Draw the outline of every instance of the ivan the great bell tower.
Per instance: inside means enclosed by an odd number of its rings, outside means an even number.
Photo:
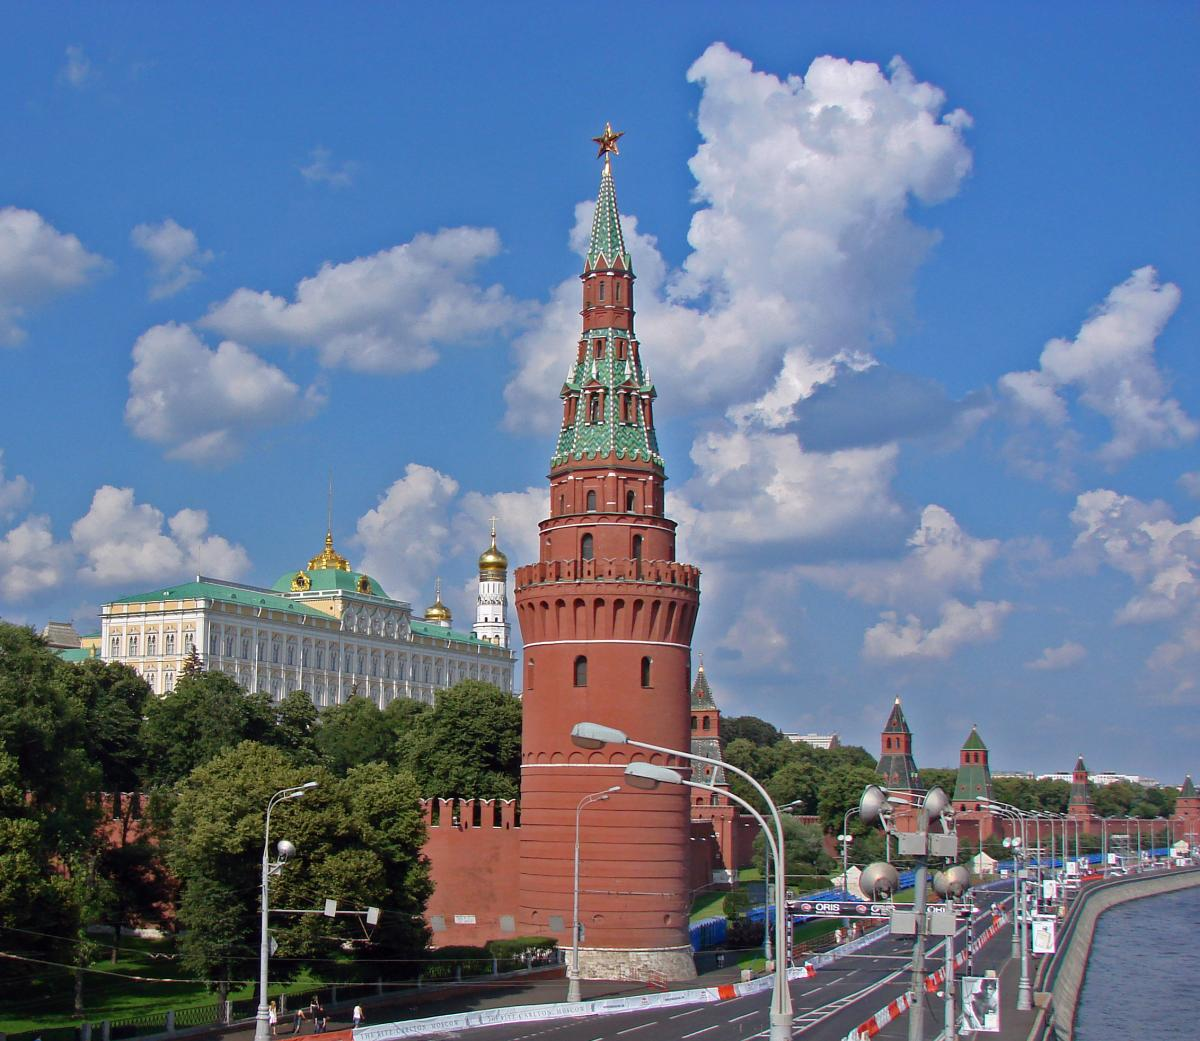
[[[579,809],[584,798],[621,784],[624,767],[635,757],[686,770],[687,763],[613,744],[592,752],[573,746],[569,732],[578,721],[616,727],[636,739],[669,748],[690,748],[690,646],[699,603],[699,569],[675,561],[675,523],[664,516],[664,469],[654,429],[654,387],[646,373],[634,327],[634,272],[623,239],[610,160],[618,136],[608,127],[598,141],[604,165],[582,281],[582,332],[562,388],[563,420],[551,464],[549,517],[539,525],[540,560],[515,572],[515,602],[525,648],[522,755],[519,930],[526,935],[555,935],[564,949],[571,946],[574,844],[579,821],[580,867],[581,976],[612,977],[617,970],[660,973],[673,980],[694,976],[688,933],[690,902],[690,819],[687,789],[622,790]]]

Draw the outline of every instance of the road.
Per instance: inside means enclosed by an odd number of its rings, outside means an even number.
[[[745,997],[685,1007],[640,1010],[598,1017],[482,1027],[429,1034],[428,1038],[481,1041],[718,1041],[767,1037],[770,991]],[[857,954],[850,955],[817,972],[814,978],[792,982],[791,992],[795,1012],[793,1034],[814,1041],[836,1041],[907,990],[911,957],[911,940],[886,938]],[[975,958],[976,972],[999,968],[1009,954],[1008,931],[1003,929]],[[943,1001],[930,994],[926,1006],[926,1037],[934,1038],[943,1024]],[[930,973],[944,965],[944,948],[931,939],[927,966]],[[882,1038],[905,1038],[907,1033],[907,1017],[878,1034]],[[981,893],[975,898],[985,906],[1000,898],[999,894]],[[965,942],[968,925],[961,927],[955,944],[960,947]]]

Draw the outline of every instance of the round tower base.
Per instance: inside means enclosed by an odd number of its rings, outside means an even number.
[[[579,951],[580,979],[607,980],[648,980],[681,981],[694,979],[697,975],[691,945],[678,947],[641,949],[581,947]],[[568,947],[564,952],[569,968],[571,960],[571,951]]]

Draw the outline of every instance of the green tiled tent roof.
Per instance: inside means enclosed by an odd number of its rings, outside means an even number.
[[[982,740],[978,733],[977,729],[974,725],[964,745],[962,746],[963,750],[975,750],[986,751],[987,747]]]
[[[1184,783],[1180,791],[1180,797],[1195,797],[1196,791],[1191,776],[1187,775]]]
[[[993,793],[990,772],[984,755],[984,762],[976,763],[961,763],[958,770],[952,799],[956,802],[967,802],[976,801],[982,798],[991,798]],[[987,752],[987,748],[974,725],[962,747],[963,751]]]
[[[704,709],[711,710],[717,708],[702,664],[698,670],[691,694],[691,706],[693,710]]]
[[[593,221],[586,262],[589,271],[599,267],[616,267],[618,260],[625,271],[632,273],[631,260],[624,243],[610,163],[605,161]]]

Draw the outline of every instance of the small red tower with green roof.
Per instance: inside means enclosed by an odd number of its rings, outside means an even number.
[[[539,560],[515,571],[515,603],[525,648],[521,806],[520,929],[524,935],[554,935],[564,947],[570,944],[576,811],[584,797],[622,783],[624,766],[636,757],[687,770],[687,761],[611,746],[588,752],[573,746],[569,734],[576,722],[589,721],[618,728],[637,739],[686,752],[690,741],[690,645],[699,603],[699,570],[675,560],[675,522],[663,515],[665,474],[654,431],[654,387],[645,370],[634,328],[634,272],[623,238],[610,160],[618,136],[608,127],[598,141],[605,160],[582,280],[582,332],[560,392],[564,409],[551,465],[549,517],[539,525]],[[690,905],[690,821],[687,788],[618,793],[589,805],[580,820],[581,976],[613,978],[620,971],[682,979],[695,976],[688,930]]]
[[[960,760],[952,801],[960,838],[965,841],[985,841],[997,831],[996,819],[981,801],[992,798],[993,793],[988,750],[974,724],[960,751]]]
[[[1177,798],[1172,820],[1176,822],[1175,835],[1187,842],[1194,849],[1200,846],[1200,799],[1190,774],[1185,779]]]

